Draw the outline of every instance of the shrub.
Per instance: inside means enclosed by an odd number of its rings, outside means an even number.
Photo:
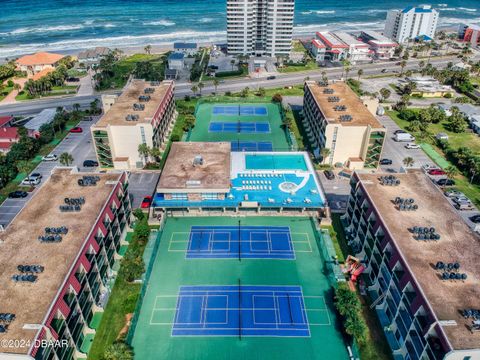
[[[272,101],[276,103],[282,103],[283,99],[282,95],[278,93],[277,93],[272,96]]]
[[[9,87],[13,87],[14,86],[14,82],[12,80],[8,80],[7,85]]]
[[[176,142],[180,141],[180,135],[176,134],[172,134],[171,139],[172,142]]]
[[[337,288],[335,290],[335,306],[344,319],[344,324],[345,332],[353,337],[360,345],[365,343],[367,336],[367,327],[365,322],[361,315],[361,304],[355,292],[350,290],[347,283],[339,283]]]

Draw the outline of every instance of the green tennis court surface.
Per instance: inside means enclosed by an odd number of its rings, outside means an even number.
[[[132,340],[136,359],[333,359],[347,359],[348,355],[337,322],[332,303],[333,292],[319,247],[323,242],[309,218],[294,217],[203,217],[167,218],[160,241]],[[191,231],[203,227],[240,226],[240,230],[244,227],[287,227],[295,254],[293,259],[274,259],[242,258],[240,252],[237,257],[203,258],[186,258],[191,245]]]
[[[195,113],[196,119],[195,125],[190,134],[189,141],[197,141],[216,142],[220,141],[237,142],[239,143],[248,141],[261,142],[271,142],[274,151],[288,151],[290,150],[284,129],[282,127],[281,115],[277,104],[269,103],[262,103],[256,104],[243,103],[237,104],[203,103],[198,106]],[[254,124],[255,127],[269,125],[269,131],[244,131],[249,124]],[[222,128],[234,129],[230,131],[221,131],[217,129],[217,124],[222,124]],[[218,111],[218,109],[231,109],[235,110],[233,112],[225,111]],[[253,109],[253,112],[238,110],[240,109]]]

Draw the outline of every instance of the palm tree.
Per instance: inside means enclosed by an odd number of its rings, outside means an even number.
[[[344,76],[345,71],[347,74],[346,76],[348,77],[348,73],[351,69],[351,65],[350,61],[346,60],[342,60],[342,66],[343,64],[342,71],[342,79]],[[347,70],[348,68],[348,72]]]
[[[405,166],[406,167],[410,167],[414,165],[415,161],[412,157],[407,157],[403,159],[403,163]]]
[[[198,87],[195,85],[194,84],[191,88],[191,90],[194,96],[195,95],[196,95],[198,91]]]
[[[363,69],[359,69],[357,72],[358,78],[359,81],[364,72]]]
[[[202,93],[202,89],[205,87],[204,83],[200,82],[199,81],[198,86],[197,84],[200,93],[200,97]]]
[[[459,173],[458,169],[454,166],[453,165],[449,165],[449,166],[445,168],[445,173],[448,179],[452,179],[459,174]]]
[[[146,45],[144,49],[147,54],[150,55],[151,53],[152,46],[150,45]]]
[[[148,162],[148,156],[150,152],[150,150],[147,144],[145,143],[143,143],[138,145],[138,152],[140,156],[144,158],[145,163]]]
[[[215,93],[217,93],[217,88],[219,84],[219,81],[216,77],[213,81],[213,84],[215,89]]]
[[[60,155],[59,160],[60,164],[64,165],[65,166],[69,166],[73,163],[74,159],[72,155],[66,152],[65,152]]]
[[[325,162],[327,158],[330,154],[330,152],[331,152],[329,148],[325,148],[325,147],[320,150],[320,154],[322,158],[322,162]]]

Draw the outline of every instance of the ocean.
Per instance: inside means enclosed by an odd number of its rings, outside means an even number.
[[[148,45],[168,45],[175,41],[220,42],[226,39],[225,29],[226,19],[226,0],[37,0],[0,0],[0,58],[6,58],[37,51],[75,51],[96,46],[103,46],[123,48]],[[335,30],[383,29],[387,9],[400,8],[417,4],[409,0],[382,0],[373,2],[362,0],[296,0],[294,33],[298,36],[308,36],[316,31]],[[448,3],[430,3],[440,11],[440,26],[457,26],[461,22],[480,24],[480,15],[479,0],[449,0]]]

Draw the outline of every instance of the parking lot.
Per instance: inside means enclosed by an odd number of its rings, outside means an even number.
[[[342,213],[346,211],[347,204],[350,193],[350,185],[349,183],[350,179],[346,177],[338,175],[338,172],[335,172],[335,178],[331,180],[326,178],[323,171],[317,171],[318,176],[322,185],[324,191],[330,208],[332,212],[338,212]]]
[[[90,128],[98,119],[98,117],[91,121],[81,121],[78,126],[83,129],[83,133],[68,134],[64,139],[51,153],[60,156],[60,154],[66,152],[71,154],[74,159],[73,165],[78,166],[80,171],[95,171],[97,168],[83,168],[83,161],[86,159],[96,159],[95,152],[92,143]],[[13,199],[7,199],[0,206],[0,225],[7,226],[16,215],[30,199],[35,194],[35,189],[25,198]],[[42,176],[42,181],[39,186],[47,180],[55,167],[60,165],[59,161],[42,161],[31,173],[40,173]]]

